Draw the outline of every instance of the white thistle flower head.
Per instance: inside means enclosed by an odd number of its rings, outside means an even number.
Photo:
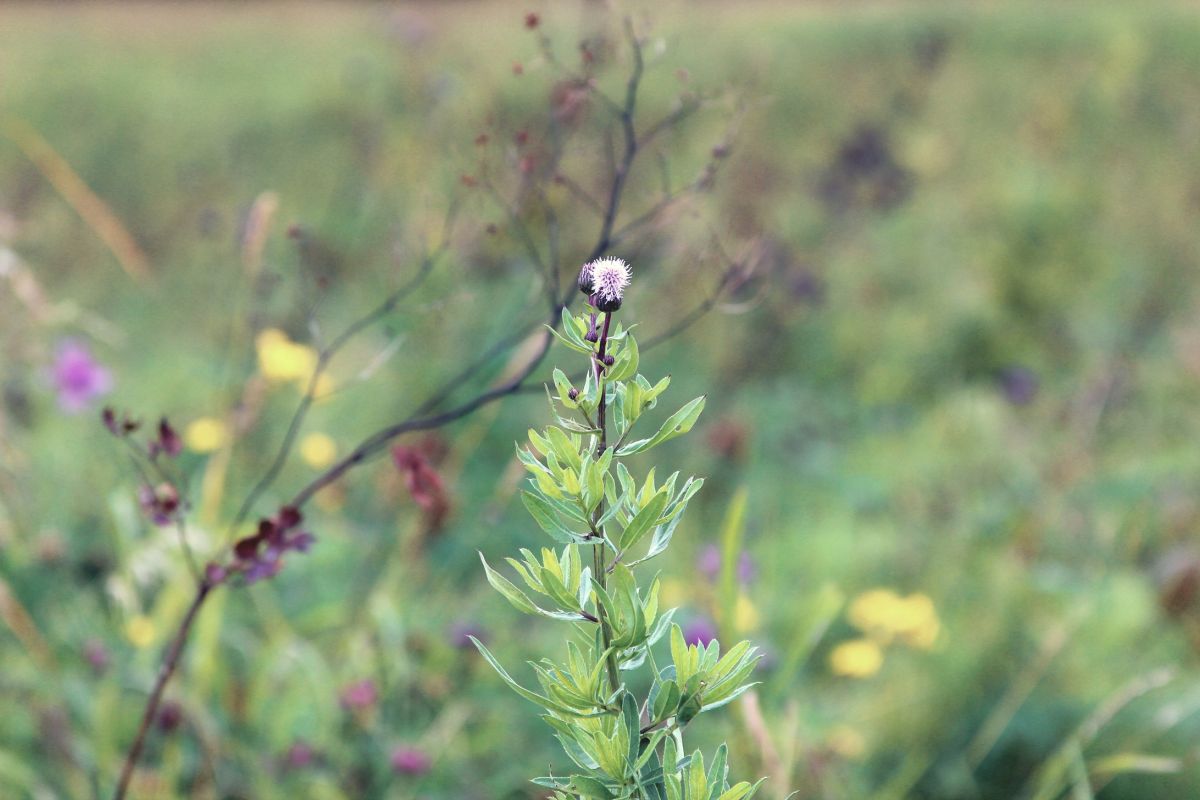
[[[631,268],[626,262],[618,258],[604,258],[592,262],[584,268],[590,270],[593,293],[604,303],[618,303],[622,300],[624,290],[630,284]]]

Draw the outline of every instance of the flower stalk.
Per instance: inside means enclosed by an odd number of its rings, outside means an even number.
[[[721,707],[747,691],[759,655],[748,642],[741,642],[722,655],[719,642],[687,646],[680,628],[672,623],[673,609],[659,609],[659,580],[641,586],[633,569],[666,551],[688,503],[703,483],[692,477],[680,483],[678,471],[659,483],[652,467],[639,482],[623,461],[690,431],[703,409],[704,397],[696,398],[668,417],[650,437],[629,441],[631,429],[656,403],[669,384],[667,377],[654,384],[639,373],[639,349],[633,334],[613,320],[630,277],[629,266],[617,259],[603,259],[583,266],[578,286],[588,297],[589,309],[576,316],[564,311],[555,338],[590,360],[583,388],[574,386],[561,370],[554,369],[551,407],[557,424],[529,434],[529,447],[517,447],[518,458],[532,477],[521,499],[539,527],[560,547],[542,547],[540,557],[527,549],[508,561],[533,596],[483,561],[487,581],[520,611],[573,624],[565,659],[532,661],[542,691],[531,690],[512,677],[480,641],[475,645],[507,684],[523,697],[539,705],[577,771],[534,780],[560,800],[679,800],[698,797],[733,800],[752,797],[760,784],[728,782],[727,746],[721,744],[705,769],[703,753],[683,751],[683,730],[698,714]],[[649,671],[650,690],[636,696],[622,674]],[[669,658],[662,667],[652,650],[662,641],[669,642]],[[591,567],[582,566],[584,547],[591,547]],[[609,445],[610,425],[618,445]]]

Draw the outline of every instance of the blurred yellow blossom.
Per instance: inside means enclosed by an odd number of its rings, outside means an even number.
[[[213,452],[226,443],[228,432],[225,423],[220,420],[210,417],[201,417],[189,423],[184,432],[184,439],[186,446],[194,452],[203,453]]]
[[[829,657],[829,665],[834,674],[848,677],[865,678],[876,674],[883,665],[883,651],[875,641],[867,638],[860,638],[841,643],[832,650]]]
[[[839,725],[830,730],[828,737],[828,746],[833,752],[846,759],[856,760],[862,757],[866,751],[866,740],[862,733],[855,728],[845,725]]]
[[[291,380],[308,381],[316,367],[318,358],[317,352],[311,347],[294,342],[282,331],[271,327],[260,332],[257,336],[255,342],[260,372],[269,380],[282,382]]]
[[[155,630],[153,622],[147,617],[143,615],[137,615],[127,621],[124,631],[127,639],[136,647],[145,648],[151,645],[155,638]]]
[[[322,373],[317,378],[315,386],[313,388],[313,396],[315,401],[320,401],[326,398],[335,391],[334,379],[326,373]],[[307,388],[306,386],[301,388]]]
[[[674,578],[663,578],[661,586],[661,598],[660,603],[666,607],[672,607],[684,605],[689,598],[689,593],[685,585],[681,580]]]
[[[909,645],[926,649],[933,645],[940,631],[940,623],[932,600],[924,593],[916,593],[903,597],[890,589],[880,588],[864,592],[852,602],[848,611],[848,618],[853,625],[883,644],[888,644],[898,637]]]
[[[743,633],[755,630],[760,624],[761,615],[755,605],[745,593],[740,593],[737,598],[734,615],[734,626],[738,632]]]
[[[301,440],[299,448],[300,454],[304,462],[315,469],[320,469],[329,465],[335,460],[337,452],[336,444],[332,438],[325,433],[315,432],[307,435]]]

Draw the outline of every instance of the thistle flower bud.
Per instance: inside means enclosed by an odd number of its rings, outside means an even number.
[[[577,400],[579,396],[579,390],[573,386],[568,392],[568,398],[573,401]]]
[[[592,292],[592,263],[587,263],[582,266],[578,275],[577,284],[580,291],[585,295],[590,295]]]
[[[603,362],[606,366],[613,366],[615,362],[615,358],[612,354],[604,355]]]

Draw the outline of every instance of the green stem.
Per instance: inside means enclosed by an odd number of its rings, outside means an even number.
[[[597,426],[599,432],[596,457],[602,456],[607,446],[606,403],[606,389],[603,381],[604,363],[612,313],[606,312],[595,358],[595,372],[599,394],[599,400],[597,410]],[[608,653],[606,659],[607,672],[611,691],[615,692],[620,687],[620,679],[615,654],[611,652],[612,631],[601,603],[597,602],[597,614],[600,624],[603,647]],[[594,571],[600,586],[606,588],[607,574],[603,554],[603,541],[593,545]],[[592,524],[593,531],[598,531],[598,521],[603,512],[603,499],[593,513]]]

